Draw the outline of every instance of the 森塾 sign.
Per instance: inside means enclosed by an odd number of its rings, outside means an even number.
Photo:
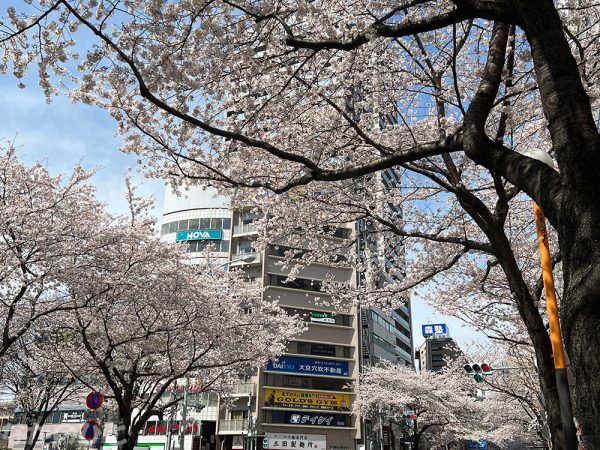
[[[290,389],[265,389],[265,406],[302,408],[313,409],[323,409],[348,411],[350,406],[350,394],[329,393],[309,391],[305,391]]]
[[[209,240],[218,240],[222,239],[222,229],[207,229],[205,230],[192,230],[178,231],[176,235],[176,241],[186,241]]]
[[[429,324],[425,325],[422,325],[422,334],[424,337],[428,337],[433,335],[442,334],[447,334],[447,328],[446,324]]]

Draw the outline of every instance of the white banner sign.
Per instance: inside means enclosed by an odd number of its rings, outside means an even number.
[[[316,435],[300,433],[281,434],[277,433],[267,433],[263,442],[263,448],[267,450],[284,450],[299,449],[322,450],[326,450],[326,435]]]
[[[233,436],[232,446],[232,450],[243,450],[244,446],[243,437],[241,436]]]

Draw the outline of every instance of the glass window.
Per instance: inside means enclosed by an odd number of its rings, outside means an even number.
[[[164,234],[168,233],[169,225],[170,224],[163,224],[161,227],[161,234]]]
[[[204,219],[200,219],[199,228],[200,229],[209,229],[210,227],[210,219],[208,218],[202,218]]]
[[[231,219],[229,218],[226,218],[222,219],[222,225],[223,229],[227,230],[231,228]]]
[[[197,247],[198,241],[188,241],[188,247],[187,251],[190,252],[195,252],[197,251]]]
[[[197,241],[197,252],[201,252],[204,251],[209,243],[209,241]]]
[[[211,219],[210,220],[210,228],[213,229],[222,229],[222,219],[220,218],[213,218]]]
[[[170,222],[169,225],[169,229],[168,233],[173,233],[177,232],[177,228],[178,222],[176,221],[174,222]]]
[[[186,219],[187,220],[182,220],[178,221],[178,231],[185,230],[189,229],[188,228],[188,220]]]
[[[227,240],[223,240],[225,241],[221,241],[220,250],[222,252],[229,252],[229,241]]]
[[[194,230],[199,228],[199,219],[197,218],[195,219],[190,219],[189,221],[189,225],[188,225],[190,230]]]

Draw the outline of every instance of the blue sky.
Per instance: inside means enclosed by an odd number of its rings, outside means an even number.
[[[124,198],[124,179],[129,173],[140,187],[140,194],[154,197],[157,202],[153,213],[158,217],[162,210],[164,184],[161,180],[146,179],[138,172],[135,155],[127,155],[119,151],[121,140],[115,136],[116,124],[107,112],[96,107],[71,103],[66,97],[55,97],[52,103],[47,104],[44,95],[34,80],[24,80],[28,87],[20,89],[17,80],[10,76],[0,76],[0,136],[4,141],[13,142],[19,150],[20,159],[29,164],[41,159],[53,174],[68,174],[77,163],[88,169],[96,169],[96,174],[93,181],[97,188],[97,195],[112,213],[125,213],[127,207]],[[412,310],[414,345],[418,346],[423,342],[420,325],[428,323],[447,323],[450,334],[460,345],[482,336],[462,324],[459,320],[441,315],[421,301],[414,301]]]
[[[136,156],[125,154],[119,151],[121,140],[115,136],[116,123],[107,112],[96,107],[80,104],[73,104],[65,97],[60,96],[53,99],[52,103],[47,104],[41,89],[36,85],[35,80],[25,80],[27,87],[23,89],[17,87],[17,80],[11,76],[0,76],[0,136],[5,142],[13,142],[18,149],[20,159],[29,164],[41,159],[53,174],[68,174],[77,163],[88,169],[95,169],[97,173],[92,181],[97,187],[97,195],[100,200],[106,203],[109,210],[114,213],[126,213],[126,203],[124,197],[125,186],[124,179],[129,173],[140,187],[140,193],[146,196],[154,196],[157,202],[155,213],[160,214],[163,199],[164,185],[162,181],[146,179],[136,170]]]

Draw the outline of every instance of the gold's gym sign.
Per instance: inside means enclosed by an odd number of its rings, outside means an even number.
[[[312,409],[323,409],[345,411],[350,410],[350,395],[346,394],[296,390],[290,389],[267,389],[265,391],[265,406],[269,407],[292,407]]]

